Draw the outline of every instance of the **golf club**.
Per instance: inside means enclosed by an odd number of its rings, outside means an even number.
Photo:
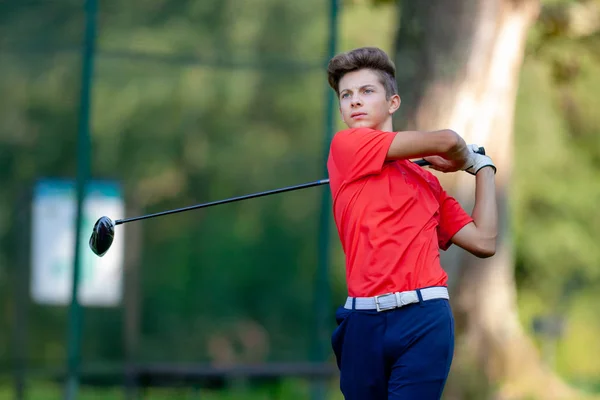
[[[116,225],[146,219],[198,209],[249,199],[275,194],[329,184],[329,179],[322,179],[316,181],[277,189],[260,192],[201,204],[135,217],[112,221],[108,216],[103,216],[97,220],[93,228],[92,234],[89,240],[89,245],[91,249],[97,256],[102,257],[109,249],[114,239],[114,229]],[[425,159],[415,161],[416,165],[423,166],[431,165]],[[485,155],[485,149],[480,147],[477,153]]]

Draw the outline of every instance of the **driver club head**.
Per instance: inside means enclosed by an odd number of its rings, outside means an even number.
[[[97,256],[102,257],[109,249],[112,244],[114,237],[114,233],[115,223],[109,218],[105,216],[99,218],[93,227],[93,231],[89,241],[89,245],[91,249]]]

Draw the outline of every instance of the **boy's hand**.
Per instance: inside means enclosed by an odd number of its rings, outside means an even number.
[[[496,168],[492,160],[489,156],[476,153],[474,158],[472,166],[464,170],[472,175],[476,175],[478,171],[485,167],[491,167],[496,174]]]
[[[424,159],[430,163],[430,168],[446,173],[469,169],[474,163],[474,153],[479,147],[475,145],[467,145],[461,137],[460,139],[460,144],[456,150],[449,154],[445,154],[444,156],[434,156],[424,157]]]
[[[461,170],[465,170],[471,167],[474,163],[474,152],[478,150],[478,146],[474,145],[467,145],[463,138],[456,134],[457,139],[457,143],[452,150],[444,154],[437,156],[431,156],[423,158],[430,163],[432,169],[445,173],[454,172]]]
[[[432,165],[427,166],[430,168],[444,173],[448,173],[463,170],[465,162],[460,160],[449,160],[440,156],[431,156],[423,158],[427,161]]]
[[[478,153],[479,149],[479,146],[475,144],[471,144],[460,149],[460,152],[453,154],[451,158],[436,156],[425,157],[424,159],[431,163],[431,168],[438,171],[446,173],[462,170],[474,175],[482,168],[489,166],[496,172],[496,168],[490,157]]]

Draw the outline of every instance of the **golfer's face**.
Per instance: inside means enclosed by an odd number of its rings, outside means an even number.
[[[347,74],[339,81],[339,92],[340,110],[343,120],[349,128],[356,128],[363,127],[377,129],[382,129],[382,125],[387,121],[393,111],[391,102],[386,99],[385,89],[381,83],[377,74],[370,70],[359,70]]]

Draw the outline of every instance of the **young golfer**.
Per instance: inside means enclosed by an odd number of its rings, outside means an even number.
[[[452,243],[479,257],[491,257],[495,251],[497,228],[495,185],[496,168],[489,157],[475,153],[458,134],[449,129],[430,132],[411,131],[393,132],[392,116],[401,103],[395,78],[395,67],[385,52],[376,48],[360,48],[335,56],[328,65],[328,81],[338,95],[340,115],[348,128],[336,133],[332,141],[327,165],[332,193],[334,218],[346,259],[347,301],[336,312],[337,327],[332,336],[332,345],[340,371],[340,388],[346,400],[377,400],[382,399],[427,400],[440,399],[449,372],[454,350],[454,321],[448,299],[447,276],[440,264],[440,249],[447,250]],[[433,164],[431,168],[444,172],[465,171],[473,175],[476,182],[475,205],[471,215],[464,211],[460,204],[446,193],[433,173],[409,161],[416,158],[424,158]]]

